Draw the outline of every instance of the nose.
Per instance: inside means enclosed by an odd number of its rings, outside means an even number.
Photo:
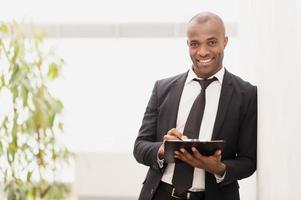
[[[209,53],[209,51],[207,47],[205,46],[207,45],[202,45],[198,48],[197,53],[197,55],[201,57],[206,57]]]

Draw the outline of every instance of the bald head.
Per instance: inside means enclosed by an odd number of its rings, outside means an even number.
[[[196,25],[200,25],[208,23],[210,23],[214,24],[218,32],[224,36],[225,36],[225,27],[223,22],[221,18],[217,15],[213,13],[209,12],[203,12],[199,13],[193,17],[191,19],[188,23],[187,32],[188,35],[189,27]]]

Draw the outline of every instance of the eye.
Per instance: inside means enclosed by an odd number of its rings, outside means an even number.
[[[192,48],[197,48],[199,45],[200,44],[196,42],[192,42],[188,45]]]
[[[208,45],[211,46],[215,46],[217,43],[217,41],[215,40],[210,40],[209,42],[208,40]]]

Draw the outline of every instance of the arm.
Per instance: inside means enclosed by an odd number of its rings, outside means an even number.
[[[134,151],[134,156],[138,162],[151,167],[157,169],[159,164],[158,162],[158,158],[162,159],[164,155],[163,140],[180,140],[184,138],[183,134],[174,128],[166,126],[162,128],[163,124],[167,125],[166,117],[170,118],[170,114],[160,118],[160,108],[162,112],[162,105],[160,102],[164,101],[166,103],[165,99],[168,95],[169,90],[170,86],[170,82],[166,84],[166,82],[159,84],[158,80],[154,87],[151,97],[147,106],[139,133],[137,138],[135,142]],[[161,121],[158,121],[159,117]],[[162,165],[158,168],[162,168]],[[159,95],[159,91],[161,91]]]
[[[134,156],[138,162],[145,165],[150,166],[154,168],[158,168],[157,157],[158,152],[161,145],[162,145],[162,141],[157,141],[157,129],[158,109],[158,105],[157,88],[158,82],[156,82],[152,92],[152,94],[147,106],[143,119],[142,124],[140,128],[139,133],[134,145]]]
[[[238,180],[245,178],[253,174],[256,169],[257,149],[257,88],[252,86],[251,97],[247,109],[241,121],[237,146],[237,155],[235,159],[221,161],[226,165],[226,170],[227,172],[224,181],[220,184],[227,184],[232,182]]]

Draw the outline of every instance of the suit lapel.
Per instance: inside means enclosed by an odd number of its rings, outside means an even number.
[[[175,128],[177,119],[179,105],[185,82],[188,74],[188,72],[179,77],[179,79],[175,80],[171,86],[170,91],[168,97],[166,101],[167,108],[165,109],[169,112],[167,113],[168,117],[166,119],[168,120],[167,123],[166,123],[169,128]]]
[[[226,69],[225,72],[223,81],[219,102],[218,109],[214,126],[212,137],[212,139],[218,139],[218,138],[220,131],[221,128],[229,106],[229,103],[231,99],[233,92],[233,86],[231,80],[231,75]]]

